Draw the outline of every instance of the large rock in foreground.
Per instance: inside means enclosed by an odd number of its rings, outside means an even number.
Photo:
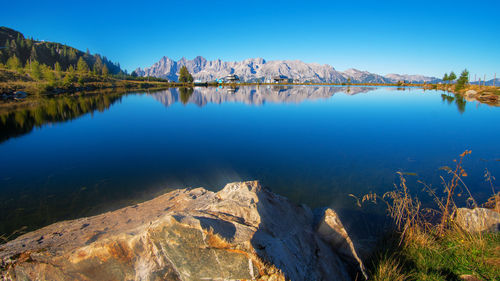
[[[270,280],[349,280],[354,271],[363,268],[339,219],[332,210],[326,210],[319,221],[319,225],[314,225],[313,213],[306,206],[298,206],[260,186],[258,182],[230,183],[216,194],[202,188],[177,190],[143,203],[92,217],[60,222],[22,236],[0,247],[1,277],[5,280],[212,280],[256,279]]]

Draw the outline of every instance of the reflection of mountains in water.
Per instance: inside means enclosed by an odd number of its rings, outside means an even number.
[[[166,106],[169,106],[177,102],[188,103],[192,103],[199,106],[203,106],[209,103],[219,104],[227,102],[236,102],[248,104],[259,105],[266,103],[300,103],[307,100],[326,99],[331,97],[336,93],[341,92],[350,95],[369,92],[377,89],[373,87],[336,87],[314,86],[276,86],[268,85],[257,87],[246,86],[238,87],[197,87],[193,89],[179,88],[174,88],[159,92],[151,93],[154,98]]]

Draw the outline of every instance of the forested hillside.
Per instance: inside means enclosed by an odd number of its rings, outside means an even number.
[[[21,68],[34,62],[47,66],[51,68],[55,68],[56,62],[63,72],[71,66],[76,70],[78,61],[82,57],[92,72],[99,75],[105,72],[112,74],[117,74],[121,71],[119,63],[113,63],[105,57],[98,54],[91,55],[89,51],[84,52],[66,45],[58,43],[33,40],[33,38],[26,38],[22,33],[6,27],[0,27],[0,64],[15,64]]]

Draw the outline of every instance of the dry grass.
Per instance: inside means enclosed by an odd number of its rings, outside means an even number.
[[[37,80],[32,78],[29,74],[29,70],[24,70],[21,72],[0,68],[0,94],[5,93],[12,93],[18,91],[23,91],[32,94],[48,94],[73,92],[83,90],[87,91],[101,89],[148,89],[155,88],[157,89],[170,87],[176,85],[162,81],[142,81],[119,79],[115,77],[106,77],[88,74],[81,75],[75,72],[75,81],[68,83],[64,82],[63,77],[68,73],[62,72],[60,77],[55,76],[55,80],[49,81],[43,79]]]
[[[431,85],[424,85],[423,88],[425,89],[440,90],[453,93],[461,98],[466,97],[467,99],[471,98],[481,103],[487,104],[493,106],[500,106],[500,87],[496,86],[467,85],[461,89],[457,90],[453,84],[441,84],[437,85],[433,84]],[[477,92],[471,96],[465,94],[470,90]]]
[[[470,233],[459,228],[453,220],[457,206],[454,199],[457,195],[468,194],[467,206],[478,207],[463,179],[467,174],[462,166],[464,158],[472,152],[466,150],[454,163],[454,168],[445,167],[441,169],[447,172],[448,176],[442,178],[444,197],[440,198],[435,190],[424,184],[424,189],[433,197],[437,209],[423,209],[417,196],[412,196],[402,173],[398,173],[400,182],[393,189],[382,196],[372,193],[367,194],[360,198],[352,195],[360,206],[365,202],[374,202],[381,201],[386,204],[388,215],[393,219],[396,232],[397,242],[386,243],[381,249],[384,254],[381,258],[377,258],[371,270],[373,280],[459,280],[460,275],[470,275],[485,280],[496,280],[500,273],[500,267],[496,266],[500,263],[500,234],[494,233]],[[500,200],[500,193],[496,194],[493,183],[494,179],[487,170],[484,179],[490,183],[494,195],[483,205],[492,208],[498,208]]]
[[[400,264],[399,259],[394,256],[387,257],[382,257],[378,263],[375,268],[371,273],[371,277],[370,280],[377,281],[399,281],[412,280],[412,275],[404,272],[403,266]]]
[[[449,224],[450,220],[453,218],[453,214],[456,209],[456,205],[454,201],[453,197],[458,186],[462,184],[464,188],[468,192],[469,196],[468,201],[470,200],[476,208],[477,205],[469,190],[461,178],[467,176],[467,174],[462,167],[463,158],[472,152],[469,150],[465,150],[460,156],[459,161],[452,160],[457,163],[455,169],[453,170],[447,167],[443,167],[448,173],[452,175],[451,181],[447,182],[442,178],[443,182],[444,190],[446,194],[446,200],[442,200],[437,197],[434,198],[438,203],[438,205],[441,210],[441,222],[439,226],[440,232],[443,232],[445,227]]]

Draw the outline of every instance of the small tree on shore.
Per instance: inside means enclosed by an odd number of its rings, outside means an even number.
[[[71,64],[68,68],[67,74],[65,76],[63,81],[63,85],[67,87],[71,85],[76,81],[75,73],[74,69],[72,65]]]
[[[468,85],[469,79],[469,73],[467,69],[463,70],[459,78],[455,87],[455,90],[460,90],[464,88],[467,83]]]
[[[184,83],[191,83],[193,82],[193,78],[191,74],[189,72],[186,66],[182,66],[179,72],[179,82]]]
[[[453,81],[457,78],[456,74],[452,71],[451,71],[448,77],[449,78],[448,80],[453,83]]]
[[[449,79],[449,77],[447,73],[445,73],[442,79],[446,84]]]

